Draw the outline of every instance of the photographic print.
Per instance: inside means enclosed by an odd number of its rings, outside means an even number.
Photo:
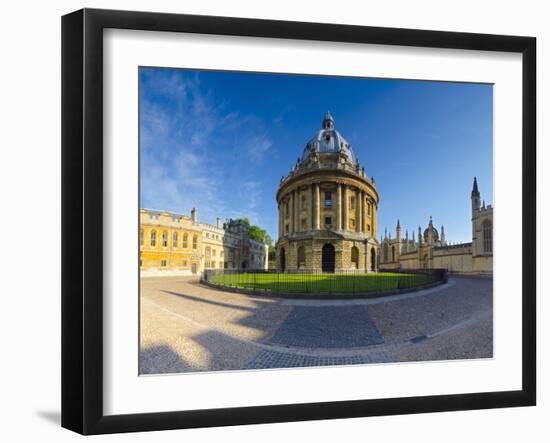
[[[140,338],[139,372],[143,375],[208,371],[232,371],[493,358],[493,84],[289,74],[139,67],[139,209]]]

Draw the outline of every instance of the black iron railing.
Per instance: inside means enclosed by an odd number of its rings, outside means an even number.
[[[210,285],[221,287],[232,288],[246,292],[287,293],[338,293],[361,294],[404,290],[439,283],[445,283],[448,278],[447,269],[415,270],[393,270],[376,273],[367,273],[363,271],[355,270],[338,271],[334,273],[325,273],[315,270],[304,270],[288,271],[281,273],[274,270],[245,270],[213,269],[204,271],[201,280]]]

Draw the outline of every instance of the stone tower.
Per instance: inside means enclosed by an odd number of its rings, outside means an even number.
[[[402,247],[401,228],[400,224],[400,220],[398,218],[396,228],[396,244],[395,257],[396,261],[399,261],[399,257],[401,253]]]
[[[475,214],[475,212],[479,210],[481,206],[481,204],[480,193],[478,189],[477,179],[478,178],[474,177],[473,188],[471,193],[472,211],[472,219]]]
[[[477,178],[474,176],[473,187],[471,194],[472,214],[471,213],[472,235],[472,243],[474,254],[477,249],[476,233],[475,220],[479,211],[481,207],[481,203],[480,194],[478,187]]]

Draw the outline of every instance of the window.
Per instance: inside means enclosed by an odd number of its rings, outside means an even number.
[[[163,231],[162,236],[162,245],[163,247],[167,247],[168,245],[168,231]]]
[[[166,267],[167,265],[167,260],[163,259],[162,261],[161,259],[160,266],[162,267]]]
[[[150,234],[150,245],[151,247],[155,247],[156,245],[156,230],[152,230]]]
[[[188,248],[188,234],[186,233],[184,233],[182,243],[182,248],[184,249]]]
[[[209,258],[211,255],[211,249],[208,245],[205,249],[205,256]]]
[[[367,224],[367,232],[370,232],[371,230],[370,224]]]
[[[301,221],[301,228],[302,230],[306,230],[307,228],[307,219],[305,218],[304,217]]]
[[[289,217],[290,212],[289,211],[289,203],[287,200],[285,203],[285,213],[286,217]]]
[[[285,233],[289,233],[289,224],[286,224],[285,227]]]
[[[219,268],[224,268],[224,262],[219,262]]]
[[[391,249],[392,257],[392,262],[395,262],[395,248],[393,245]]]
[[[301,208],[302,210],[306,210],[307,208],[307,202],[306,195],[302,195],[301,198]]]
[[[482,226],[483,230],[483,250],[488,253],[492,252],[492,226],[490,221],[485,221]]]
[[[325,194],[325,206],[328,207],[332,207],[332,192],[330,191],[326,191]]]
[[[350,210],[355,210],[355,196],[351,196],[350,199]]]
[[[330,227],[332,224],[332,218],[330,217],[325,217],[325,225],[326,227]]]
[[[367,212],[369,216],[371,213],[371,203],[369,202],[367,202]]]
[[[212,250],[212,256],[214,256],[215,258],[216,254],[216,250],[214,250],[216,249]]]
[[[177,248],[178,240],[178,234],[177,232],[173,232],[172,239],[172,246],[173,248]]]
[[[142,228],[140,231],[140,246],[143,246],[144,244],[144,232]]]
[[[193,249],[197,249],[197,235],[194,235],[193,238]]]

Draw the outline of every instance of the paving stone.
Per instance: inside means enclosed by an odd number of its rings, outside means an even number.
[[[333,306],[331,307],[295,307],[290,313],[269,342],[279,345],[303,348],[346,348],[361,347],[382,344],[384,340],[369,316],[367,306]]]
[[[256,357],[245,366],[245,369],[287,368],[300,367],[333,366],[376,363],[391,362],[396,361],[396,356],[384,351],[372,352],[367,355],[341,356],[316,356],[277,352],[266,350],[262,350]]]

